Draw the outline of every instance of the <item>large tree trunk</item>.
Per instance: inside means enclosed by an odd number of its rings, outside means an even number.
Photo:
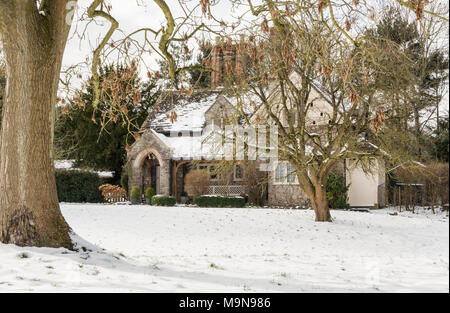
[[[32,5],[34,1],[13,1],[2,17],[11,19],[6,27],[2,29],[1,37],[7,64],[7,78],[6,99],[4,103],[0,153],[0,241],[7,244],[15,244],[20,246],[57,247],[73,248],[69,234],[70,230],[60,211],[56,190],[53,159],[53,124],[58,82],[68,29],[65,23],[65,0],[51,2],[48,17],[42,16]]]
[[[312,206],[315,212],[316,218],[316,222],[332,222],[332,221],[328,200],[327,201],[326,189],[324,188],[316,188],[316,192],[314,196],[312,197],[311,198]]]
[[[311,178],[311,171],[307,171],[299,166],[295,169],[297,170],[297,175],[300,186],[305,193],[308,197],[315,212],[316,222],[332,222],[332,219],[328,202],[326,188],[328,173],[328,171],[324,171],[320,176],[318,175]]]
[[[330,211],[329,206],[327,201],[314,201],[312,205],[315,212],[316,218],[316,222],[332,222],[331,214]]]

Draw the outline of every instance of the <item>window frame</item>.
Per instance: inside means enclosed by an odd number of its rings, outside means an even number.
[[[218,174],[215,174],[213,173],[216,167],[216,164],[212,164],[202,163],[197,166],[197,170],[206,170],[209,172],[210,176],[210,181],[213,182],[221,181],[222,178],[220,176],[222,175]],[[215,176],[215,178],[212,177]]]
[[[295,170],[291,163],[287,161],[282,161],[277,163],[273,171],[272,183],[275,185],[299,185],[298,181],[298,177],[295,172]],[[289,178],[293,176],[293,180]]]
[[[244,172],[242,166],[238,164],[237,163],[234,167],[233,176],[233,180],[236,182],[240,182],[244,180]],[[240,168],[241,170],[241,178],[238,178],[236,174],[237,174],[237,169]]]

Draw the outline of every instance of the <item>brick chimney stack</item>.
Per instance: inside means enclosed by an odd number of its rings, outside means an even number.
[[[223,54],[221,41],[220,37],[216,37],[216,42],[211,52],[211,67],[213,71],[211,74],[211,89],[216,89],[217,87],[222,85],[223,63]]]
[[[244,51],[245,43],[245,39],[244,35],[240,35],[240,41],[239,46],[236,50],[236,57],[235,72],[237,77],[238,83],[244,77],[245,73],[245,58]]]
[[[243,75],[245,71],[245,61],[243,49],[238,49],[236,44],[233,44],[230,40],[226,43],[223,42],[220,37],[216,37],[216,41],[215,45],[212,49],[211,54],[211,67],[213,71],[211,74],[211,89],[215,89],[223,85],[224,81],[224,77],[228,75],[236,75],[237,79]],[[240,44],[242,48],[244,44],[244,38],[242,35]]]

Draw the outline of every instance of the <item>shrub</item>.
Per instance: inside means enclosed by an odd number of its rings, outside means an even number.
[[[184,190],[181,194],[181,197],[188,197],[188,193],[185,191]]]
[[[226,207],[241,208],[245,207],[245,199],[241,197],[234,197],[214,196],[198,196],[194,198],[194,203],[200,207]]]
[[[141,193],[140,188],[135,186],[135,187],[132,188],[130,196],[132,198],[139,198],[141,197]]]
[[[419,165],[396,169],[395,174],[395,179],[398,181],[406,184],[406,186],[401,194],[401,199],[397,199],[397,204],[401,207],[403,204],[408,211],[412,206],[413,212],[416,205],[421,205],[425,204],[430,205],[434,212],[434,210],[436,205],[443,205],[448,204],[449,186],[449,163],[430,162],[424,166]],[[417,197],[417,191],[413,189],[414,184],[419,184],[423,185],[424,198]]]
[[[433,162],[426,165],[426,169],[423,174],[425,185],[429,197],[428,201],[434,211],[434,205],[439,205],[443,206],[449,202],[449,163],[444,163]]]
[[[75,170],[56,170],[55,175],[57,188],[58,198],[60,202],[90,203],[100,203],[104,201],[104,199],[98,187],[103,183],[97,173]]]
[[[332,174],[328,177],[326,191],[327,189],[327,197],[329,205],[332,209],[349,209],[348,198],[348,194],[349,188],[346,184],[345,177],[342,175],[336,174]]]
[[[151,199],[154,195],[155,197],[155,192],[153,188],[147,188],[145,192],[145,198],[147,199]]]
[[[118,186],[116,186],[109,184],[104,184],[99,187],[99,189],[102,193],[102,195],[106,201],[111,202],[121,201],[125,199],[127,195],[127,194],[126,190]]]
[[[205,194],[207,191],[207,187],[209,186],[210,180],[210,173],[206,170],[192,170],[186,175],[185,182],[185,186],[186,192],[190,195],[195,197],[196,196]]]
[[[152,199],[152,205],[157,206],[167,206],[165,207],[175,206],[176,202],[176,201],[175,197],[169,196],[154,196]]]

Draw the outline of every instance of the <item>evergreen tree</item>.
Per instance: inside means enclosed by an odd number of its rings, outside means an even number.
[[[211,72],[207,70],[199,69],[201,67],[206,68],[203,60],[210,57],[211,50],[211,46],[204,41],[202,41],[197,51],[195,52],[191,51],[183,44],[172,44],[170,50],[175,59],[175,61],[177,68],[186,67],[193,67],[193,68],[181,73],[181,75],[177,76],[173,85],[168,79],[168,68],[167,63],[163,60],[158,61],[161,76],[166,80],[165,87],[168,88],[173,88],[180,89],[182,85],[181,82],[187,82],[195,89],[201,89],[210,88],[211,84]]]
[[[433,140],[433,154],[438,161],[449,163],[449,119],[448,115],[439,120],[439,127],[436,131]]]
[[[384,102],[391,105],[388,114],[392,115],[390,127],[396,139],[393,144],[405,146],[401,149],[409,150],[418,159],[425,160],[432,157],[432,152],[423,148],[427,146],[427,139],[430,138],[429,125],[437,104],[441,101],[443,87],[447,82],[449,62],[447,49],[432,46],[429,38],[419,30],[415,22],[411,21],[396,8],[390,8],[384,13],[376,26],[365,33],[380,46],[385,46],[385,49],[397,49],[398,59],[386,58],[380,58],[380,63],[387,71],[375,73],[374,77],[379,93],[383,94]],[[391,75],[401,71],[402,75]]]
[[[136,140],[135,135],[139,130],[146,118],[149,110],[155,102],[159,93],[155,81],[142,84],[135,74],[130,78],[123,79],[130,70],[121,66],[116,68],[110,67],[103,68],[100,79],[103,85],[113,77],[118,80],[112,84],[116,87],[108,87],[102,92],[107,95],[95,110],[90,104],[93,98],[92,80],[88,81],[86,90],[70,103],[60,109],[61,115],[57,122],[55,129],[55,146],[60,159],[75,159],[75,166],[92,168],[97,170],[114,171],[114,183],[118,184],[127,158],[126,149]],[[138,90],[140,101],[136,101],[133,96]],[[112,104],[114,96],[118,99],[119,103]],[[121,94],[117,95],[118,90],[123,90]],[[120,108],[119,111],[112,108]]]
[[[197,89],[210,88],[211,84],[211,72],[197,69],[189,70],[190,78],[190,82],[192,86]],[[195,65],[200,66],[205,66],[203,60],[209,58],[211,53],[211,47],[204,41],[200,44],[199,51]]]
[[[176,67],[179,68],[184,67],[190,65],[192,58],[192,54],[188,47],[180,43],[170,44],[170,51],[174,58]],[[160,69],[160,73],[162,77],[165,81],[164,87],[170,89],[174,88],[176,89],[180,89],[181,83],[188,80],[188,77],[186,76],[186,72],[182,72],[179,76],[178,74],[173,83],[170,81],[169,76],[168,63],[164,60],[159,60],[158,62]]]

